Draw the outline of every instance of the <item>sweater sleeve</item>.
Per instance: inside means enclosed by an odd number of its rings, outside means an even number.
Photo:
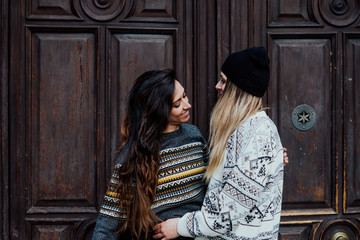
[[[190,237],[213,236],[217,236],[230,233],[246,232],[247,236],[254,235],[248,231],[259,232],[258,226],[264,228],[264,224],[273,224],[274,215],[280,215],[281,207],[282,186],[283,176],[283,155],[281,143],[275,125],[270,121],[263,121],[261,125],[253,126],[250,123],[247,128],[240,126],[231,136],[227,144],[223,164],[214,174],[210,181],[203,205],[200,211],[193,212],[185,214],[179,221],[177,226],[179,235]]]
[[[101,206],[99,215],[96,224],[93,235],[92,240],[104,240],[102,239],[112,240],[119,239],[120,235],[116,233],[118,228],[118,224],[119,220],[125,220],[126,213],[124,209],[119,209],[119,199],[116,190],[119,181],[118,172],[121,165],[118,163],[115,167],[106,192]]]

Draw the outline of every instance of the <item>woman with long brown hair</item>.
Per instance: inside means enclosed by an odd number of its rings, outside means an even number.
[[[223,78],[227,82],[222,95],[216,104],[211,115],[210,130],[210,159],[205,176],[209,183],[203,205],[200,210],[188,213],[177,219],[170,219],[154,227],[155,233],[154,237],[166,240],[182,236],[193,237],[197,239],[226,239],[273,240],[278,239],[282,198],[283,174],[283,149],[276,126],[266,114],[263,107],[262,99],[269,85],[269,60],[264,47],[255,47],[231,54],[225,61],[221,69]]]
[[[127,102],[126,115],[122,128],[123,143],[120,149],[120,154],[102,204],[93,236],[93,240],[106,239],[152,239],[152,227],[159,221],[181,216],[188,212],[200,209],[204,197],[205,185],[203,180],[208,153],[205,141],[197,127],[186,123],[190,118],[189,110],[191,106],[182,86],[176,79],[173,70],[156,70],[146,72],[137,79],[130,92]]]

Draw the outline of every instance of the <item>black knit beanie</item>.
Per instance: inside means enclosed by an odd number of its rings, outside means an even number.
[[[256,96],[261,97],[265,94],[269,84],[270,73],[269,68],[269,59],[266,50],[261,46],[259,47],[249,48],[242,51],[233,53],[229,55],[221,67],[221,71],[226,75],[227,79],[234,83],[236,86],[249,93]]]

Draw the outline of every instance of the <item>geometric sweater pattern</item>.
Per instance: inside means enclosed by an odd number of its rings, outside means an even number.
[[[276,126],[267,116],[265,112],[261,111],[257,113],[238,126],[228,140],[222,165],[216,170],[210,180],[209,184],[201,210],[185,214],[178,223],[178,231],[181,236],[194,237],[201,237],[195,239],[224,239],[253,240],[278,239],[282,199],[283,175],[283,153],[280,138]]]
[[[195,142],[177,147],[165,149],[160,152],[160,162],[157,187],[156,188],[156,195],[151,208],[155,212],[159,211],[164,208],[168,208],[185,204],[193,199],[198,198],[204,191],[204,187],[205,187],[203,179],[206,168],[204,160],[204,147],[202,142]],[[115,166],[109,185],[108,189],[105,194],[103,203],[100,210],[100,215],[109,218],[116,220],[120,219],[125,220],[126,216],[126,212],[122,209],[119,208],[119,199],[116,190],[119,183],[119,177],[118,173],[121,166],[120,163]]]
[[[204,175],[209,155],[207,145],[205,140],[196,126],[188,124],[181,124],[179,130],[171,133],[166,133],[162,136],[159,164],[158,178],[155,198],[152,204],[151,208],[158,217],[162,220],[175,217],[180,217],[188,212],[200,209],[205,195],[206,186],[204,180]],[[117,163],[114,168],[110,181],[101,206],[99,215],[94,232],[93,239],[118,239],[115,233],[118,228],[117,223],[126,219],[126,214],[125,209],[119,209],[119,197],[116,191],[119,181],[119,170],[122,164],[124,154],[120,154]]]

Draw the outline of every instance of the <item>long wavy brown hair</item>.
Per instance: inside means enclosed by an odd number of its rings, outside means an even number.
[[[130,232],[133,238],[138,239],[147,239],[151,237],[149,231],[158,219],[155,214],[151,209],[151,205],[155,197],[158,177],[160,144],[161,134],[165,129],[168,123],[168,119],[172,106],[172,101],[175,85],[175,76],[172,70],[167,69],[165,70],[157,70],[147,71],[137,78],[135,83],[130,92],[127,100],[126,115],[124,122],[122,126],[123,142],[120,152],[126,148],[125,159],[120,169],[118,186],[117,191],[120,201],[120,209],[126,209],[126,221],[119,230]]]

